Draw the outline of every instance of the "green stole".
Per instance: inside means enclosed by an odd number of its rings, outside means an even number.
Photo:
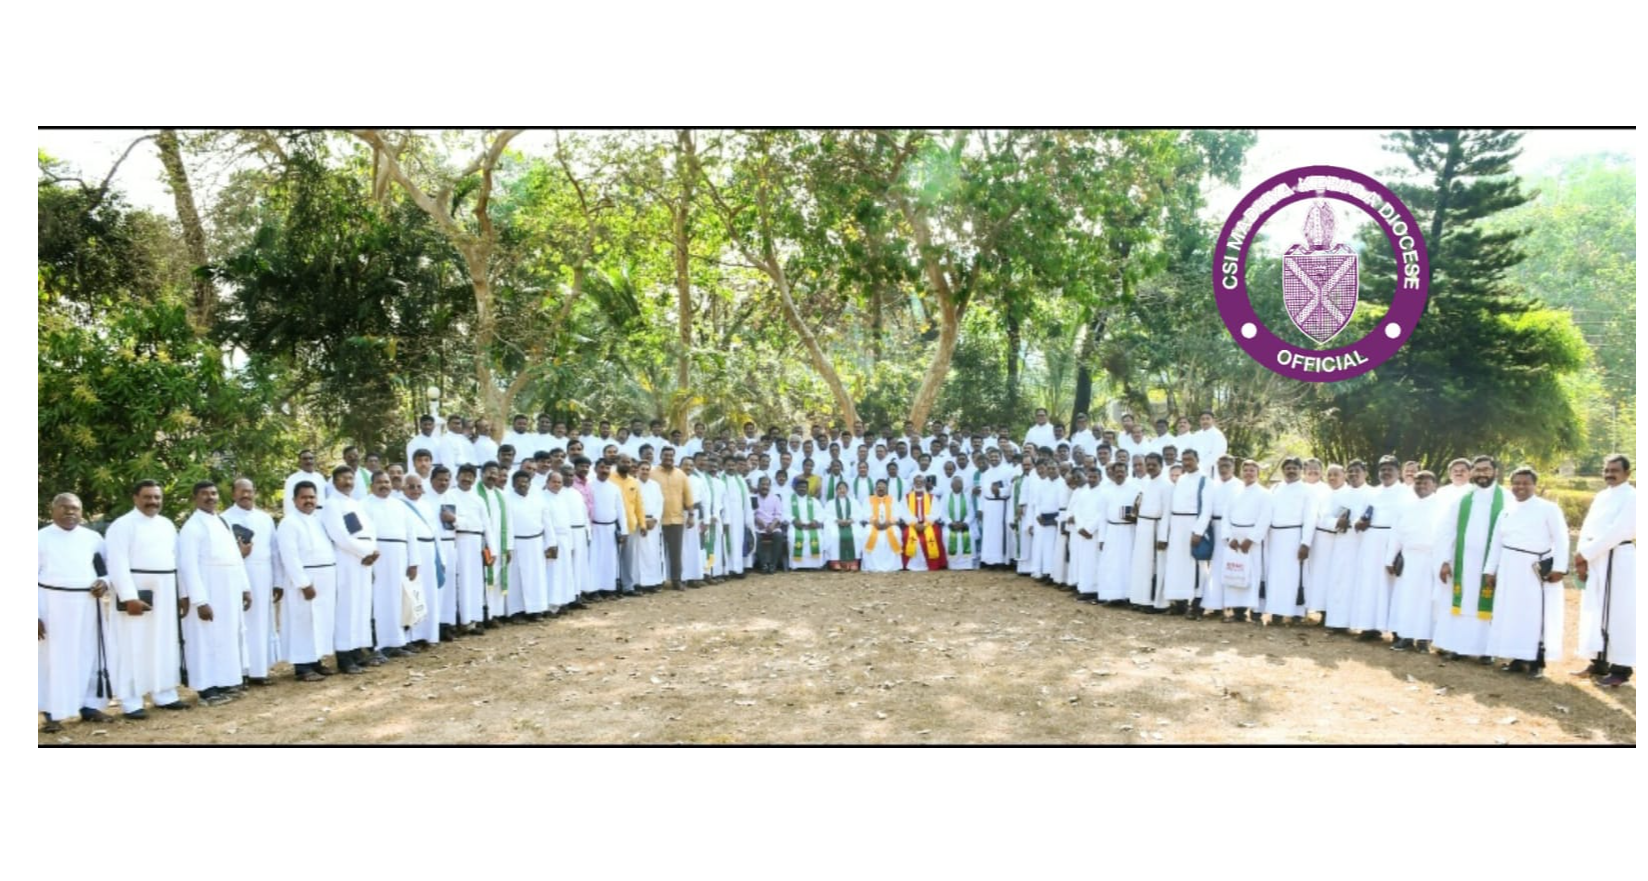
[[[826,475],[827,479],[825,488],[824,497],[835,499],[835,488],[837,484],[844,481],[844,478],[832,474]]]
[[[957,555],[958,541],[958,535],[960,540],[959,545],[963,554],[968,555],[972,554],[971,530],[967,529],[958,533],[954,527],[956,521],[964,520],[962,515],[966,513],[966,500],[956,493],[951,493],[947,499],[949,518],[951,522],[946,530],[948,537],[948,554],[952,556]],[[958,511],[958,501],[962,503]]]
[[[1456,528],[1456,546],[1453,565],[1452,615],[1460,615],[1463,601],[1463,574],[1465,535],[1471,512],[1474,498],[1474,489],[1467,491],[1461,503]],[[1492,618],[1494,588],[1487,586],[1485,575],[1478,587],[1477,618],[1487,620]],[[1495,484],[1490,510],[1489,527],[1486,548],[1491,549],[1493,532],[1503,508],[1503,488]]]
[[[854,499],[860,497],[859,489],[860,481],[868,482],[868,491],[864,493],[863,497],[867,498],[873,495],[874,482],[871,477],[854,477],[852,488]]]
[[[838,559],[843,562],[856,562],[858,558],[856,550],[856,542],[851,524],[842,527],[838,525]],[[835,498],[836,520],[851,519],[851,501],[847,499]]]
[[[500,586],[500,592],[508,594],[508,576],[509,568],[504,556],[509,546],[511,537],[508,523],[507,506],[500,491],[482,486],[482,496],[499,523],[500,548],[497,553],[493,567],[486,567],[484,580],[487,585],[495,583],[494,570],[500,570],[497,579]]]
[[[706,555],[705,569],[713,570],[715,563],[717,540],[721,527],[719,524],[710,529],[706,523],[702,531],[701,543]],[[716,485],[721,482],[721,478],[711,475],[706,475],[705,483],[709,501],[703,520],[707,520],[710,513],[714,511]]]
[[[809,534],[810,538],[808,556],[816,556],[820,554],[820,539],[819,530],[812,528],[803,528],[798,524],[803,521],[801,514],[802,496],[792,495],[791,502],[794,536],[793,559],[799,561],[803,556],[803,533]],[[816,519],[816,502],[810,497],[806,497],[808,516],[804,519],[807,523]]]

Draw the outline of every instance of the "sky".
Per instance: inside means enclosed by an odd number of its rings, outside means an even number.
[[[1220,222],[1248,188],[1280,171],[1315,164],[1339,165],[1379,177],[1381,170],[1395,166],[1400,158],[1381,149],[1382,132],[1373,130],[1305,130],[1261,129],[1257,142],[1246,158],[1242,183],[1239,187],[1215,186],[1208,191],[1207,216]],[[1530,130],[1522,140],[1523,152],[1516,169],[1527,177],[1560,160],[1596,152],[1613,152],[1635,157],[1638,132],[1630,130]],[[38,147],[78,168],[83,176],[100,180],[118,156],[143,131],[72,130],[38,130]],[[119,169],[114,182],[133,204],[171,217],[175,214],[170,193],[162,182],[163,170],[151,142],[139,146]],[[190,168],[197,198],[206,199],[214,192],[221,168]],[[547,132],[528,132],[514,143],[530,153],[548,153],[550,140]]]

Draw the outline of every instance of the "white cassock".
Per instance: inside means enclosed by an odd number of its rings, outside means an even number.
[[[860,506],[868,508],[869,498],[874,494],[874,478],[867,476],[855,476],[851,481],[850,486],[853,498]]]
[[[1029,489],[1025,503],[1025,517],[1028,524],[1027,529],[1029,567],[1028,574],[1035,578],[1052,575],[1059,531],[1058,517],[1060,508],[1062,481],[1055,477],[1044,479],[1038,478],[1033,484],[1027,479],[1025,484]]]
[[[295,487],[299,482],[311,482],[315,487],[317,503],[317,509],[323,509],[324,500],[329,496],[330,482],[325,476],[318,472],[307,472],[299,470],[289,475],[283,483],[283,518],[291,515],[295,509],[293,506]]]
[[[1313,532],[1311,555],[1306,561],[1305,576],[1306,608],[1308,612],[1323,612],[1326,608],[1327,586],[1331,577],[1333,553],[1338,543],[1334,490],[1324,482],[1306,484],[1313,497],[1313,506],[1316,516],[1310,527]]]
[[[1423,499],[1416,498],[1401,511],[1390,531],[1385,558],[1386,566],[1393,565],[1397,555],[1401,556],[1403,563],[1402,573],[1396,577],[1390,607],[1389,628],[1398,638],[1429,640],[1433,637],[1439,596],[1444,595],[1438,572],[1440,562],[1434,553],[1438,532],[1437,521],[1444,505],[1434,494]]]
[[[663,584],[665,576],[665,563],[661,519],[663,515],[664,498],[661,486],[656,480],[649,480],[639,483],[643,518],[652,517],[655,525],[642,535],[638,529],[627,542],[635,547],[636,582],[639,587],[655,587]],[[683,542],[683,554],[685,554],[685,542]],[[640,526],[646,525],[644,518]]]
[[[1021,473],[1014,478],[1012,497],[1013,521],[1016,525],[1012,555],[1016,563],[1015,568],[1018,574],[1033,575],[1034,551],[1031,527],[1036,519],[1034,495],[1042,479],[1034,472]]]
[[[487,509],[488,519],[485,537],[486,547],[492,552],[493,562],[490,566],[483,565],[484,598],[483,605],[487,617],[499,617],[507,615],[509,585],[507,572],[506,553],[512,546],[513,534],[513,524],[508,522],[502,492],[478,483],[474,488],[475,493]]]
[[[709,492],[708,479],[696,469],[688,478],[689,491],[697,509],[692,526],[683,528],[682,551],[682,581],[693,582],[704,580],[707,576],[703,540],[707,524],[707,496]]]
[[[376,547],[381,554],[372,568],[373,585],[371,597],[373,635],[378,649],[403,647],[409,641],[403,625],[403,585],[408,567],[418,566],[416,552],[417,528],[413,521],[416,516],[403,500],[392,498],[379,498],[373,494],[361,503],[375,529]],[[420,585],[427,587],[435,574],[419,567],[418,574]]]
[[[825,527],[823,531],[824,553],[827,562],[862,561],[864,544],[868,534],[868,513],[850,495],[846,498],[837,498],[825,503],[824,519]],[[844,528],[840,523],[841,519],[851,521]]]
[[[90,592],[98,577],[92,560],[105,552],[103,537],[83,525],[67,531],[52,523],[37,532],[37,617],[46,627],[46,638],[38,642],[38,709],[57,721],[74,716],[81,708],[100,709],[112,698],[103,687],[101,676],[108,663],[107,646],[101,601]]]
[[[323,512],[322,523],[337,552],[336,605],[333,641],[336,652],[372,647],[372,610],[373,568],[362,561],[376,550],[375,528],[366,512],[353,500],[339,496],[333,498]],[[355,531],[350,530],[350,514],[356,517]]]
[[[1209,429],[1199,430],[1191,433],[1189,443],[1197,452],[1201,463],[1209,463],[1216,466],[1218,459],[1228,453],[1228,442],[1219,427],[1215,426]]]
[[[449,593],[442,596],[442,623],[468,625],[482,620],[485,597],[485,577],[483,551],[492,528],[489,508],[473,486],[469,492],[452,485],[445,494],[436,498],[440,507],[451,506],[456,518],[451,534],[453,554],[448,565]]]
[[[1354,524],[1366,509],[1373,487],[1366,484],[1355,488],[1348,483],[1333,492],[1330,500],[1331,514],[1336,525],[1340,511],[1348,513],[1350,527],[1331,542],[1332,569],[1326,570],[1324,625],[1331,628],[1349,628],[1351,620],[1357,572],[1356,568],[1364,533],[1354,530]]]
[[[1135,524],[1126,520],[1123,509],[1133,505],[1141,489],[1131,478],[1126,478],[1119,484],[1107,478],[1104,500],[1104,518],[1098,538],[1101,546],[1098,566],[1097,585],[1098,599],[1105,602],[1127,599],[1132,572]]]
[[[816,498],[793,495],[783,506],[789,522],[786,538],[788,545],[786,552],[789,556],[789,564],[792,569],[821,569],[824,565],[823,535],[826,518],[823,504]],[[819,523],[819,527],[802,527],[802,523]]]
[[[723,486],[726,492],[723,526],[726,545],[725,555],[729,574],[742,575],[748,566],[749,555],[754,551],[746,540],[746,530],[753,527],[753,509],[748,481],[743,475],[728,473],[724,475]]]
[[[1263,581],[1264,540],[1269,528],[1271,500],[1271,493],[1261,484],[1256,482],[1251,485],[1239,485],[1229,498],[1228,522],[1225,539],[1226,548],[1223,561],[1237,560],[1245,565],[1247,576],[1245,586],[1239,586],[1226,582],[1222,563],[1219,575],[1223,591],[1223,607],[1237,609],[1260,609],[1259,587]],[[1246,552],[1228,547],[1232,540],[1239,545],[1247,540],[1253,542]]]
[[[1024,439],[1025,447],[1035,446],[1039,452],[1040,448],[1056,448],[1057,441],[1053,425],[1049,423],[1032,425],[1027,432]]]
[[[1473,485],[1470,490],[1457,495],[1438,521],[1438,569],[1442,563],[1449,563],[1454,570],[1448,585],[1450,600],[1447,612],[1439,616],[1433,641],[1436,648],[1468,656],[1482,656],[1486,654],[1492,612],[1482,610],[1480,601],[1481,579],[1491,545],[1491,532],[1495,524],[1490,515],[1496,496],[1502,508],[1508,508],[1514,500],[1508,490],[1498,485],[1483,488]],[[1463,519],[1463,543],[1458,539]],[[1468,499],[1470,508],[1468,514],[1463,511]]]
[[[1219,611],[1227,607],[1222,575],[1226,556],[1230,551],[1227,540],[1230,531],[1229,514],[1233,499],[1244,487],[1240,480],[1232,478],[1224,481],[1210,481],[1206,497],[1210,512],[1209,528],[1214,538],[1214,552],[1210,561],[1202,595],[1202,609],[1209,611]],[[1252,602],[1251,597],[1244,597],[1245,602]]]
[[[245,660],[245,675],[255,678],[267,678],[273,664],[281,659],[275,625],[275,609],[273,590],[276,583],[275,524],[271,516],[256,508],[249,510],[233,504],[222,512],[222,518],[232,526],[239,526],[252,532],[251,552],[243,561],[252,596],[251,606],[243,614]]]
[[[1069,513],[1070,500],[1074,493],[1067,480],[1059,477],[1055,482],[1058,500],[1057,525],[1054,550],[1051,559],[1048,573],[1057,584],[1071,586],[1075,583],[1069,558],[1071,531]]]
[[[281,639],[283,655],[294,664],[313,664],[334,651],[337,555],[318,514],[306,515],[295,511],[282,520],[276,534],[276,547],[283,590]],[[305,599],[302,590],[311,586],[317,595],[312,599]]]
[[[1314,542],[1316,515],[1314,506],[1315,495],[1307,485],[1300,481],[1278,484],[1271,492],[1270,526],[1265,541],[1266,555],[1264,566],[1266,581],[1266,594],[1263,611],[1272,615],[1292,617],[1304,615],[1307,604],[1303,595],[1304,562],[1298,559],[1299,548],[1310,548]]]
[[[546,494],[529,489],[524,496],[514,491],[513,486],[504,496],[511,532],[511,559],[509,565],[509,592],[506,598],[506,614],[540,614],[548,611],[549,604],[545,550],[556,542],[553,523],[546,511],[548,501]]]
[[[1082,595],[1097,595],[1098,589],[1099,555],[1098,546],[1102,530],[1108,493],[1103,482],[1096,486],[1084,485],[1072,493],[1067,511],[1071,526],[1069,541],[1070,575],[1078,593]]]
[[[190,598],[191,608],[184,621],[185,657],[189,673],[189,685],[197,691],[242,685],[243,671],[242,634],[243,620],[243,595],[250,590],[238,544],[227,522],[218,515],[196,509],[185,523],[178,536],[179,595]],[[210,605],[212,621],[202,620],[198,609],[203,603]]]
[[[981,530],[979,552],[980,563],[995,566],[1004,565],[1011,561],[1013,509],[1012,503],[1014,468],[1004,463],[984,471],[980,479],[982,490],[979,496]]]
[[[424,435],[420,433],[413,436],[406,444],[404,463],[409,472],[414,468],[415,455],[419,450],[426,451],[430,454],[432,462],[436,464],[440,463],[440,434]]]
[[[1561,659],[1564,621],[1563,585],[1544,581],[1533,569],[1540,560],[1553,560],[1554,571],[1565,571],[1569,557],[1568,531],[1559,505],[1533,495],[1527,501],[1506,505],[1496,529],[1485,572],[1495,576],[1493,609],[1486,655],[1526,661],[1536,660],[1543,645],[1547,662]]]
[[[1386,570],[1386,548],[1391,528],[1403,510],[1414,498],[1411,488],[1398,482],[1389,486],[1375,486],[1364,498],[1364,511],[1371,506],[1374,512],[1369,527],[1363,534],[1353,575],[1354,580],[1350,627],[1357,630],[1379,632],[1387,631],[1390,600],[1395,581]],[[1360,511],[1352,517],[1362,516]]]
[[[556,523],[560,549],[551,566],[550,587],[550,602],[552,606],[563,607],[577,600],[581,594],[591,592],[592,576],[589,565],[590,533],[587,507],[581,494],[574,489],[564,487],[557,493],[551,494],[558,516]]]
[[[450,589],[451,574],[443,555],[450,552],[452,545],[450,541],[437,541],[437,535],[442,532],[438,518],[439,510],[428,491],[416,502],[402,500],[412,520],[415,534],[413,560],[418,567],[418,581],[422,589],[426,611],[425,617],[410,628],[407,634],[409,640],[438,644],[442,593]]]
[[[1636,621],[1635,543],[1636,488],[1627,482],[1600,491],[1593,501],[1580,530],[1576,551],[1588,561],[1588,580],[1584,583],[1581,601],[1578,653],[1587,659],[1604,652],[1606,663],[1627,667],[1635,667]]]
[[[1154,479],[1147,477],[1137,479],[1138,493],[1130,504],[1134,505],[1137,518],[1134,531],[1134,542],[1130,562],[1128,600],[1137,605],[1156,605],[1162,593],[1157,581],[1162,572],[1162,552],[1157,550],[1156,543],[1167,541],[1167,504],[1174,485],[1164,473]]]
[[[975,529],[976,511],[970,494],[965,491],[961,493],[950,493],[938,501],[937,505],[939,514],[938,521],[942,523],[948,568],[954,570],[974,570],[978,549]]]
[[[896,524],[902,506],[889,496],[872,496],[866,512],[867,528],[862,569],[868,572],[888,572],[899,571],[903,568],[901,531]]]
[[[157,705],[173,703],[178,699],[176,689],[181,682],[177,580],[177,530],[171,521],[161,516],[149,517],[134,509],[111,523],[105,538],[110,583],[115,593],[117,605],[139,598],[139,591],[152,591],[152,609],[134,617],[121,610],[111,613],[111,675],[114,691],[126,713],[142,709],[144,696],[151,695]]]
[[[593,580],[590,590],[609,592],[618,590],[619,556],[617,537],[629,535],[626,512],[620,488],[610,480],[596,479],[588,483],[594,502],[590,563]]]
[[[1212,513],[1207,497],[1212,488],[1206,474],[1199,472],[1184,475],[1171,486],[1169,500],[1169,517],[1166,530],[1168,545],[1162,582],[1164,588],[1158,596],[1159,606],[1171,601],[1190,601],[1198,596],[1206,581],[1205,567],[1192,556],[1192,537],[1206,534]]]

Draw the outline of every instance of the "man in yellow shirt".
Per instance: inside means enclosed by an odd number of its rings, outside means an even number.
[[[695,503],[687,475],[674,465],[676,450],[667,446],[662,450],[660,467],[652,472],[651,479],[657,482],[663,491],[664,499],[663,515],[661,520],[667,563],[667,577],[672,589],[684,590],[681,579],[684,529],[693,523],[692,507]]]

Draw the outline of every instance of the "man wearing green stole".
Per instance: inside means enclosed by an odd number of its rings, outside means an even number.
[[[482,483],[476,486],[476,492],[487,505],[492,529],[488,539],[497,538],[490,546],[494,554],[492,563],[485,568],[486,599],[484,604],[485,616],[483,626],[493,628],[506,618],[507,595],[509,590],[509,565],[513,541],[504,500],[502,469],[494,462],[488,462],[483,469]]]
[[[1452,593],[1449,612],[1436,622],[1434,645],[1453,659],[1477,657],[1490,664],[1492,659],[1486,657],[1493,609],[1493,589],[1482,576],[1492,541],[1492,532],[1506,503],[1504,489],[1496,484],[1497,464],[1491,456],[1480,455],[1472,462],[1472,487],[1454,498],[1440,521],[1441,534],[1439,538],[1440,579]]]
[[[807,476],[799,476],[794,480],[788,508],[790,536],[790,567],[797,570],[823,568],[825,560],[822,542],[822,532],[824,524],[823,507],[816,495],[818,485],[815,477],[810,484]]]
[[[828,568],[837,571],[858,571],[860,567],[861,548],[867,531],[864,523],[866,516],[863,509],[851,495],[847,482],[838,482],[835,487],[836,491],[832,499],[826,501],[825,554]]]
[[[950,490],[939,502],[942,515],[939,519],[943,526],[948,568],[958,570],[969,570],[975,568],[975,548],[974,527],[976,504],[972,495],[966,491],[964,478],[958,474],[951,476]]]

